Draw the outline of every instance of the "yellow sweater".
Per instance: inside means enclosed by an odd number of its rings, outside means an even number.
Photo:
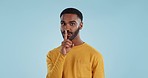
[[[76,46],[75,46],[65,55],[61,54],[60,51],[61,46],[58,47],[50,51],[47,55],[47,62],[48,72],[46,78],[104,78],[104,66],[103,59],[100,53],[96,50],[86,43],[83,43],[83,44]]]

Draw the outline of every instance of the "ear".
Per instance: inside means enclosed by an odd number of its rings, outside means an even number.
[[[79,27],[80,29],[80,31],[83,27],[83,22],[81,22]]]

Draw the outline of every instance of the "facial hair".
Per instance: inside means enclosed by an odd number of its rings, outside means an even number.
[[[78,34],[80,29],[78,26],[78,29],[74,32],[67,31],[67,33],[71,33],[73,35],[68,38],[68,39],[72,41]],[[61,30],[61,32],[64,39],[64,37],[65,31],[62,32]]]

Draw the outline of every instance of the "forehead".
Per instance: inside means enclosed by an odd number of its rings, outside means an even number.
[[[64,14],[61,16],[61,20],[66,22],[71,21],[75,21],[79,20],[78,16],[75,14]]]

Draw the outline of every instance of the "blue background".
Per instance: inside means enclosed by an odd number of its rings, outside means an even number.
[[[0,0],[0,78],[45,78],[47,73],[46,60],[46,55],[48,51],[60,45],[62,40],[63,40],[60,31],[60,20],[59,15],[62,10],[68,7],[74,7],[78,9],[83,12],[84,18],[84,26],[81,31],[81,35],[83,40],[97,49],[102,54],[104,58],[105,68],[105,74],[106,78],[148,78],[148,60],[147,62],[148,56],[148,12],[148,0],[87,0],[89,1],[83,0]]]

